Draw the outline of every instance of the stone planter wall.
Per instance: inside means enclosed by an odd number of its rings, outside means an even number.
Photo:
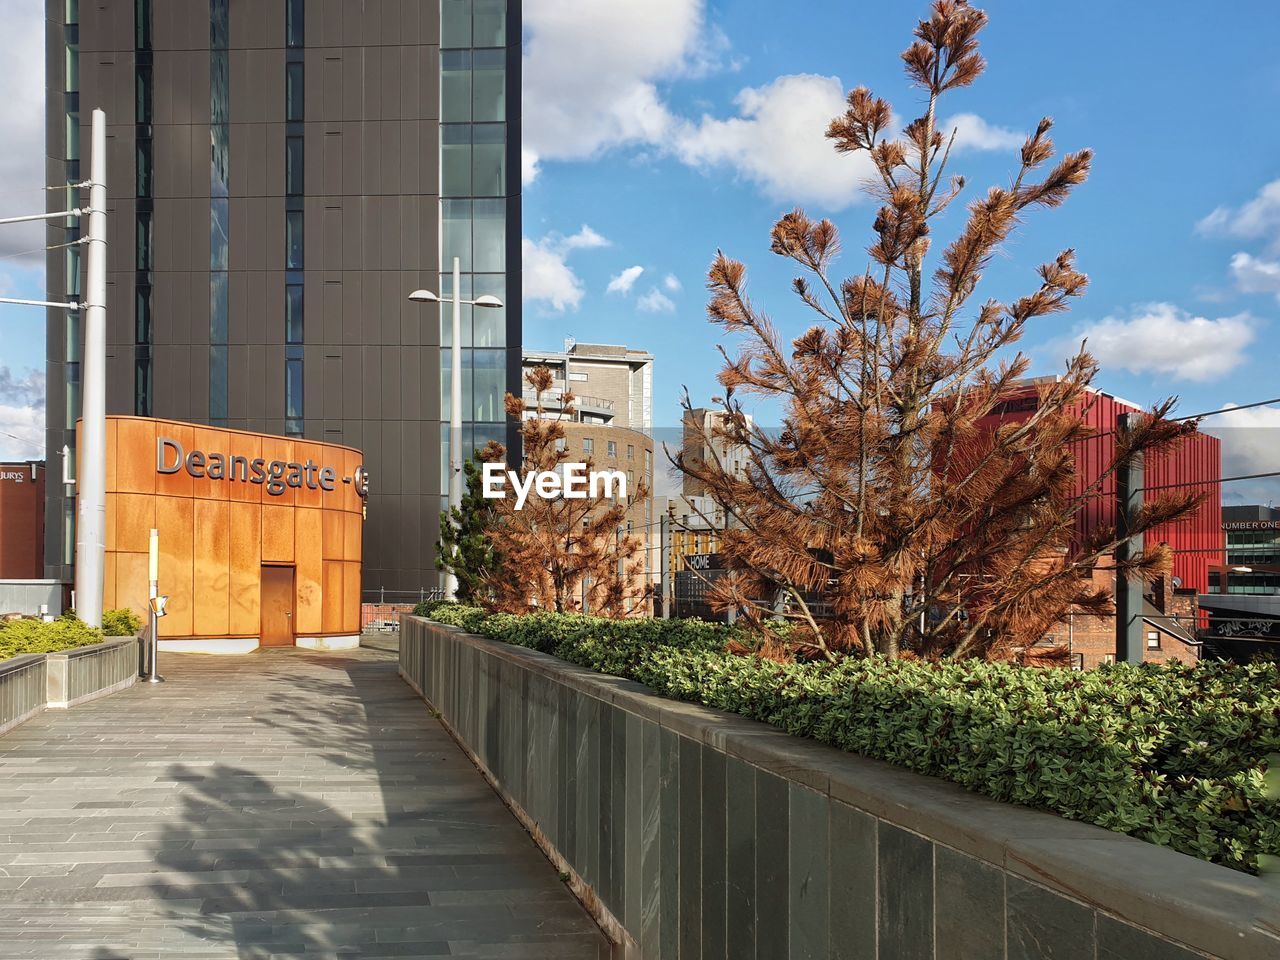
[[[417,618],[402,619],[400,673],[434,708],[611,934],[624,944],[627,956],[655,960],[850,958],[881,960],[1187,960],[1205,956],[1234,960],[1280,958],[1280,890],[1271,883],[1095,827],[981,797],[952,784],[845,753],[733,715],[661,698],[631,681],[595,674],[540,653],[479,638]]]
[[[116,692],[136,682],[139,666],[138,643],[136,637],[110,638],[100,644],[47,654],[31,654],[0,661],[0,734],[5,733],[45,708],[65,708]]]

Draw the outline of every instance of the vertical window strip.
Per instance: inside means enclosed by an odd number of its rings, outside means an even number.
[[[210,0],[210,243],[209,410],[209,421],[215,425],[225,425],[228,417],[229,390],[228,375],[228,316],[230,188],[229,112],[229,0]]]
[[[301,50],[305,45],[305,0],[284,0],[286,48],[285,79],[285,115],[287,126],[284,157],[285,205],[285,266],[287,271],[283,315],[286,350],[284,383],[285,433],[291,436],[303,436],[305,425],[303,344],[305,339],[304,302],[305,233],[303,208],[305,157],[305,61]]]
[[[135,30],[135,195],[138,200],[136,222],[134,350],[134,414],[141,416],[153,415],[152,304],[152,275],[153,239],[150,201],[154,194],[154,167],[152,117],[154,90],[152,40],[153,0],[134,0]]]

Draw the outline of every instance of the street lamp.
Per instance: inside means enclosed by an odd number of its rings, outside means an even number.
[[[449,504],[451,509],[460,509],[462,497],[462,427],[461,408],[462,404],[461,329],[461,306],[464,304],[482,308],[500,308],[504,306],[503,301],[493,295],[483,295],[471,300],[462,300],[460,296],[460,259],[454,256],[452,295],[451,399],[449,451],[450,466],[449,483]],[[441,298],[435,293],[425,289],[418,289],[409,294],[409,301],[420,303],[439,303]],[[445,587],[446,599],[456,599],[457,577],[451,572],[447,574]]]

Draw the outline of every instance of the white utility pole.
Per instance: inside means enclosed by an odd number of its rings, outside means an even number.
[[[84,309],[84,346],[82,406],[74,581],[78,616],[89,626],[100,628],[102,621],[105,543],[105,392],[107,195],[106,184],[106,122],[103,110],[95,109],[92,115],[86,269],[86,297]]]
[[[461,325],[460,258],[453,257],[453,304],[452,319],[450,431],[449,454],[450,458],[449,503],[451,510],[461,510],[463,483],[462,450],[462,398]],[[446,600],[456,600],[458,579],[451,569],[446,576],[445,590]]]

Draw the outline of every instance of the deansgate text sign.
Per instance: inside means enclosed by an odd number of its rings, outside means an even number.
[[[319,489],[326,492],[335,490],[339,472],[332,467],[319,466],[309,459],[304,463],[270,460],[196,450],[186,452],[178,441],[160,436],[156,449],[156,471],[161,474],[175,474],[184,469],[192,477],[265,485],[269,495],[280,496],[289,488]],[[354,477],[341,477],[343,484],[354,484],[361,497],[367,496],[367,478],[361,466]]]

